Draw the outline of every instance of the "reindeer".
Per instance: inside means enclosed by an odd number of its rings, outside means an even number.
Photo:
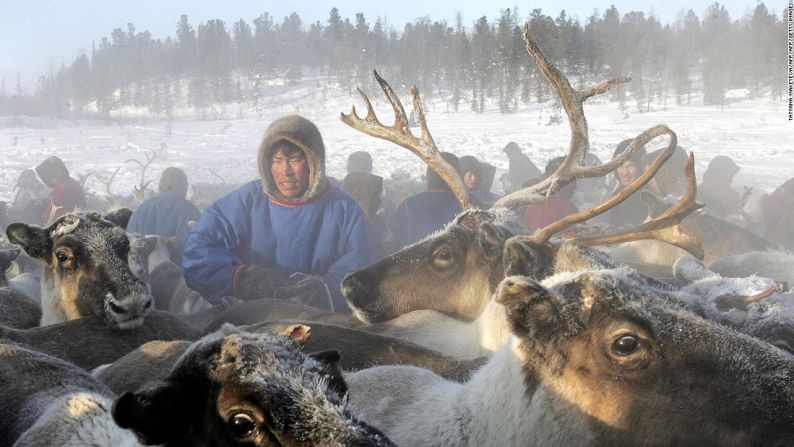
[[[414,310],[431,309],[472,320],[481,315],[503,273],[501,267],[504,242],[514,234],[497,224],[501,222],[499,209],[541,202],[571,181],[605,175],[625,162],[633,153],[656,137],[669,135],[669,144],[648,170],[629,187],[600,205],[552,224],[525,240],[536,248],[533,261],[539,277],[549,273],[557,252],[556,246],[548,243],[551,237],[569,226],[603,213],[642,187],[671,155],[677,144],[676,134],[664,125],[655,126],[639,134],[624,152],[603,165],[585,166],[584,161],[589,148],[588,129],[583,107],[584,101],[631,79],[623,76],[581,91],[574,90],[566,78],[540,51],[526,32],[527,49],[556,91],[568,116],[572,134],[569,152],[564,162],[550,177],[528,188],[511,194],[499,200],[489,212],[467,210],[443,230],[396,253],[369,267],[350,274],[342,283],[342,290],[354,314],[363,321],[372,323],[385,321]],[[390,86],[376,72],[375,76],[394,110],[395,124],[387,127],[380,123],[368,97],[359,89],[367,108],[366,118],[358,117],[354,106],[350,114],[341,114],[341,121],[366,134],[391,141],[410,150],[435,169],[456,195],[463,209],[471,209],[471,203],[462,180],[441,156],[428,129],[422,104],[415,86],[411,91],[415,115],[421,131],[421,137],[414,136],[410,130],[404,108]],[[700,205],[694,204],[694,185],[687,197],[676,207],[633,231],[580,240],[581,245],[616,243],[651,237],[666,241],[702,257],[697,241],[685,234],[678,225],[681,219]]]
[[[85,371],[65,361],[14,344],[0,344],[0,399],[4,403],[0,408],[0,446],[61,446],[100,445],[124,447],[141,446],[132,432],[121,428],[115,424],[109,411],[115,397],[108,388],[95,380]]]
[[[393,446],[381,432],[353,417],[344,399],[347,389],[337,365],[339,357],[334,351],[306,355],[296,350],[295,345],[269,334],[250,334],[227,325],[220,331],[194,343],[180,359],[165,379],[134,393],[123,393],[113,405],[112,415],[118,425],[132,430],[147,444],[206,446],[252,445],[257,446],[283,445],[318,446]],[[305,339],[307,327],[300,325],[287,326],[287,337]]]
[[[310,336],[303,347],[304,352],[316,352],[332,350],[338,351],[342,355],[338,365],[346,371],[354,371],[385,364],[409,364],[428,369],[450,380],[467,380],[473,371],[484,364],[484,358],[465,360],[449,356],[400,340],[349,328],[314,322],[304,322],[293,320],[281,320],[277,322],[265,322],[239,328],[247,332],[272,332],[285,325],[301,324],[310,327]],[[96,367],[91,374],[117,392],[135,390],[147,383],[165,379],[179,359],[192,343],[185,341],[166,341],[156,340],[143,345],[110,364]]]
[[[152,305],[152,299],[143,283],[133,275],[128,265],[129,240],[123,229],[111,221],[115,216],[111,214],[106,215],[107,219],[96,213],[70,214],[62,217],[46,228],[17,223],[9,225],[6,231],[9,241],[21,246],[27,254],[41,262],[44,267],[41,279],[42,303],[42,326],[88,315],[100,316],[112,328],[122,330],[140,326],[146,313]]]
[[[334,362],[339,358],[333,353],[319,353],[312,357],[295,350],[306,333],[304,326],[292,325],[277,334],[248,334],[229,328],[196,342],[177,363],[168,380],[134,393],[126,393],[119,397],[84,371],[66,362],[16,345],[0,344],[0,444],[22,446],[72,446],[95,445],[128,447],[146,444],[211,446],[276,445],[335,446],[388,446],[393,445],[380,432],[353,418],[343,400],[346,386]]]
[[[494,299],[504,307],[513,338],[464,384],[449,382],[428,371],[409,366],[382,366],[346,375],[352,407],[401,445],[448,445],[465,446],[498,445],[559,446],[568,445],[788,445],[794,441],[794,358],[771,345],[698,318],[661,291],[633,278],[627,269],[590,270],[554,275],[541,283],[526,277],[511,276],[502,280]]]
[[[102,317],[89,316],[44,326],[19,329],[7,326],[0,326],[0,338],[29,346],[37,350],[70,362],[89,370],[114,361],[142,345],[153,340],[197,340],[203,334],[177,317],[164,312],[151,311],[141,326],[121,331],[115,330],[108,326]]]

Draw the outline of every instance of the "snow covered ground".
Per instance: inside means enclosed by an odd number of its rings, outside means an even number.
[[[9,197],[20,171],[34,166],[49,155],[60,155],[75,176],[91,172],[108,177],[116,168],[121,167],[112,187],[113,194],[128,194],[139,181],[140,166],[126,161],[132,159],[145,161],[146,155],[156,152],[158,157],[147,173],[147,179],[156,183],[163,168],[174,165],[185,168],[192,182],[221,182],[240,183],[256,177],[255,153],[263,131],[272,120],[289,113],[300,113],[317,123],[326,141],[328,174],[339,178],[344,177],[346,157],[355,150],[368,150],[373,156],[375,174],[386,176],[398,169],[406,170],[419,179],[425,167],[415,155],[400,147],[359,133],[340,122],[339,112],[348,113],[355,104],[360,114],[364,106],[359,97],[340,90],[322,99],[307,83],[294,89],[281,92],[278,101],[270,97],[266,113],[254,114],[246,110],[247,118],[209,121],[174,120],[168,136],[168,121],[161,119],[127,119],[112,123],[97,121],[63,121],[24,117],[0,117],[0,199]],[[734,158],[742,168],[733,185],[741,191],[741,185],[755,186],[770,191],[794,175],[794,125],[786,120],[785,105],[766,98],[738,100],[725,107],[677,106],[670,100],[666,111],[656,104],[650,113],[637,113],[632,104],[626,117],[617,104],[594,98],[586,104],[592,151],[604,160],[609,159],[616,143],[656,124],[666,124],[676,131],[681,147],[695,152],[699,177],[713,156],[723,154]],[[493,109],[481,115],[468,111],[468,103],[462,104],[460,113],[451,113],[443,100],[437,99],[426,106],[429,126],[439,148],[460,155],[474,155],[497,166],[497,177],[508,168],[502,149],[507,142],[515,140],[541,169],[549,158],[564,154],[568,147],[570,136],[568,123],[547,126],[552,110],[552,103],[523,105],[516,113],[504,115]],[[391,123],[393,114],[379,92],[369,91],[382,122]],[[100,194],[105,190],[97,176],[91,175],[86,184],[88,189]],[[227,116],[239,114],[236,106],[227,106]],[[495,180],[493,189],[498,192],[502,186]]]

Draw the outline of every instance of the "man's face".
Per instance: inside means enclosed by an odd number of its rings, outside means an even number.
[[[300,197],[307,190],[309,179],[309,166],[303,151],[297,151],[288,156],[284,155],[282,148],[277,148],[273,156],[271,166],[271,173],[273,180],[282,196],[289,199]]]
[[[617,174],[620,181],[622,185],[626,186],[636,179],[638,176],[638,169],[636,164],[633,161],[629,160],[620,165],[617,169]]]

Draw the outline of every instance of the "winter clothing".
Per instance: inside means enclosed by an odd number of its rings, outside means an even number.
[[[353,197],[365,213],[368,232],[371,238],[373,252],[371,257],[375,260],[382,258],[385,253],[384,243],[388,238],[388,231],[385,221],[378,213],[378,209],[380,205],[380,197],[383,191],[383,180],[381,177],[362,172],[351,172],[345,178],[342,183],[342,189],[352,197]]]
[[[547,202],[528,206],[524,212],[521,222],[524,227],[531,233],[538,229],[563,218],[578,211],[570,199],[566,197],[555,197],[548,198]]]
[[[281,201],[301,203],[316,197],[328,188],[328,180],[325,173],[325,150],[323,141],[319,131],[313,123],[306,119],[297,115],[290,115],[273,122],[268,128],[259,147],[257,162],[260,175],[264,183],[264,192],[269,196]],[[271,175],[272,159],[280,142],[291,143],[302,150],[310,167],[309,186],[302,196],[294,199],[288,199],[280,193]]]
[[[127,231],[131,233],[159,235],[168,237],[176,236],[178,247],[183,246],[190,231],[188,221],[198,221],[202,214],[192,202],[185,199],[181,192],[170,190],[163,191],[161,186],[161,194],[144,201],[133,213],[127,226]]]
[[[625,199],[625,200],[609,210],[606,214],[606,222],[611,225],[618,227],[639,225],[647,219],[649,212],[647,205],[642,200],[640,195],[641,189]],[[611,197],[620,193],[624,190],[624,185],[619,184],[617,188],[608,196]]]
[[[168,167],[162,172],[159,184],[159,193],[168,192],[173,192],[183,198],[187,196],[188,182],[187,176],[184,171],[175,167]]]
[[[442,228],[461,212],[460,204],[452,192],[447,190],[430,190],[407,198],[396,210],[391,219],[390,225],[392,232],[392,237],[394,248],[399,249],[415,242]]]
[[[783,216],[790,215],[789,210],[794,209],[794,177],[779,187],[768,197],[763,201],[762,206],[764,217],[764,221],[767,232],[769,232],[773,229],[779,227],[789,228],[792,222],[783,222]]]
[[[729,157],[723,156],[716,156],[710,162],[703,176],[703,181],[698,187],[697,191],[698,201],[705,204],[707,210],[712,214],[721,218],[725,218],[738,208],[741,204],[741,195],[731,187],[731,183],[735,175],[740,169]]]
[[[364,151],[357,151],[352,153],[351,153],[347,160],[347,172],[350,173],[356,172],[367,173],[372,173],[372,160],[371,156],[368,152]]]
[[[536,178],[541,176],[541,172],[534,164],[527,155],[522,153],[518,145],[514,142],[509,142],[503,150],[507,154],[509,161],[509,166],[507,176],[506,192],[508,193],[520,190],[524,182],[531,178]]]
[[[242,274],[251,265],[277,269],[286,278],[297,272],[322,276],[332,296],[335,311],[349,312],[340,290],[341,281],[348,273],[369,265],[371,246],[363,213],[352,198],[337,188],[329,185],[325,175],[324,146],[319,131],[310,121],[298,116],[289,116],[271,123],[259,147],[258,162],[261,179],[247,183],[208,207],[186,242],[182,263],[187,284],[213,303],[218,303],[223,296],[238,293]],[[280,194],[270,172],[270,164],[277,145],[285,140],[302,150],[309,165],[309,185],[299,198],[288,200]]]
[[[86,198],[81,186],[78,182],[69,176],[68,170],[60,158],[53,156],[46,159],[35,168],[37,173],[44,183],[52,189],[50,193],[48,203],[44,208],[41,217],[42,222],[49,223],[66,214],[85,208],[86,204]]]
[[[35,224],[42,224],[40,220],[45,206],[49,204],[48,191],[46,186],[37,179],[36,174],[32,169],[28,169],[21,172],[9,203],[8,214],[10,220]]]

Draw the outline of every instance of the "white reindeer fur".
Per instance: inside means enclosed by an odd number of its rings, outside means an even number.
[[[51,446],[68,447],[98,446],[121,447],[134,447],[141,446],[136,437],[131,431],[118,427],[115,423],[110,412],[113,402],[108,398],[96,393],[81,391],[65,395],[52,402],[33,426],[23,433],[14,445],[18,447],[47,447]]]
[[[707,266],[710,270],[723,276],[736,278],[757,275],[783,281],[787,281],[790,286],[794,286],[794,254],[782,251],[754,251],[737,255],[722,257],[712,262]]]
[[[346,374],[351,405],[358,412],[359,416],[384,432],[398,445],[420,446],[531,446],[588,444],[589,433],[569,428],[586,426],[581,416],[569,411],[558,412],[552,411],[557,406],[555,394],[544,389],[542,384],[532,395],[527,389],[526,374],[522,369],[521,353],[518,347],[518,340],[514,338],[500,350],[465,384],[450,382],[424,369],[407,366],[382,366]]]
[[[500,349],[510,337],[510,333],[502,306],[492,301],[485,306],[482,314],[475,321],[463,321],[439,312],[430,310],[421,310],[408,313],[389,321],[383,330],[376,330],[380,334],[405,340],[458,358],[472,358],[488,355]]]

